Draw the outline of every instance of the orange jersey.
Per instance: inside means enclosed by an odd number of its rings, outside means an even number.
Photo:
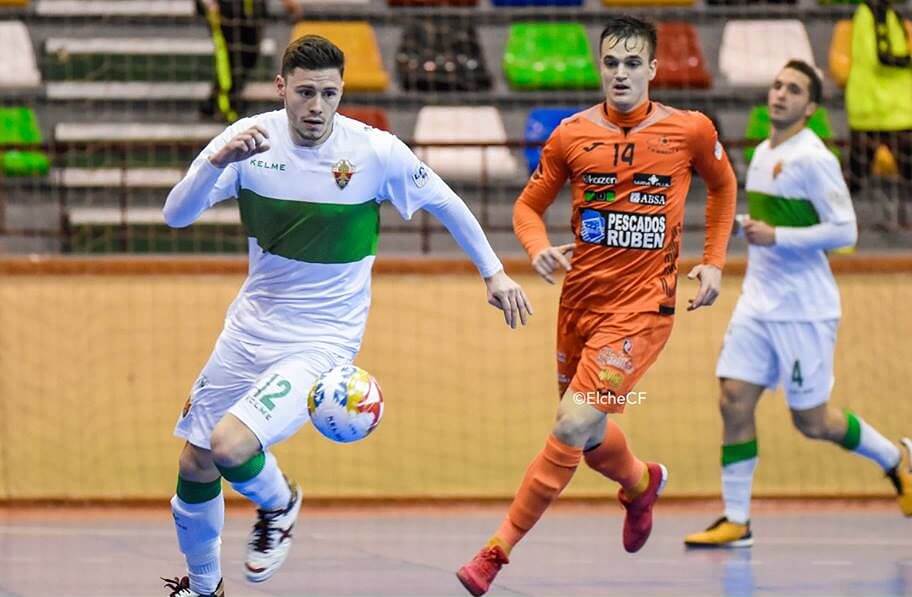
[[[694,167],[706,182],[709,190],[706,211],[707,230],[703,262],[722,268],[733,221],[737,190],[737,181],[711,121],[699,112],[677,110],[655,102],[644,102],[628,129],[612,122],[603,102],[566,119],[556,128],[543,148],[540,163],[515,204],[513,220],[515,233],[531,258],[550,245],[542,216],[569,178],[572,186],[572,228],[576,239],[571,270],[565,277],[560,303],[566,307],[603,312],[674,312],[677,270],[685,203]]]

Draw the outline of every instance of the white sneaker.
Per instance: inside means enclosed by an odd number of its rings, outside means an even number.
[[[302,502],[302,491],[300,486],[296,484],[292,487],[290,482],[291,498],[287,507],[281,510],[257,510],[258,519],[254,526],[249,539],[245,567],[245,575],[248,581],[255,583],[266,581],[276,572],[286,559],[291,546],[292,533]]]
[[[224,592],[223,581],[221,578],[215,591],[208,595],[202,595],[189,589],[189,578],[185,576],[183,577],[176,577],[173,579],[161,578],[165,583],[165,587],[173,592],[169,593],[169,597],[224,597]]]

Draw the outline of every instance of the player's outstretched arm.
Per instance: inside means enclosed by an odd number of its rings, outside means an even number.
[[[488,303],[502,310],[506,324],[515,329],[518,324],[525,325],[532,312],[531,303],[520,286],[506,275],[500,262],[490,245],[478,221],[460,198],[441,181],[437,197],[423,206],[430,213],[444,225],[464,251],[478,268],[486,284]]]
[[[689,300],[688,311],[712,305],[720,294],[722,273],[729,239],[733,230],[737,191],[737,179],[712,123],[705,115],[695,113],[690,145],[693,149],[693,163],[697,171],[707,184],[708,191],[705,210],[706,232],[702,263],[690,271],[687,278],[699,280],[699,287],[694,297]]]
[[[163,208],[164,221],[171,227],[178,228],[189,226],[209,207],[220,201],[236,195],[237,171],[230,165],[268,150],[268,135],[263,128],[255,125],[234,135],[230,127],[206,147],[194,161],[185,176],[170,192]]]

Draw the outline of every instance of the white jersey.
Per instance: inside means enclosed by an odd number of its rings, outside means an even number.
[[[269,342],[330,344],[354,354],[360,348],[370,302],[370,274],[378,246],[380,201],[390,201],[404,218],[409,219],[416,210],[433,203],[456,198],[451,189],[395,136],[337,114],[328,140],[313,148],[293,144],[285,109],[240,119],[212,141],[192,163],[187,180],[208,181],[200,211],[224,199],[237,197],[242,221],[249,239],[249,273],[227,314],[225,329]],[[242,162],[234,162],[219,172],[207,159],[230,140],[256,123],[268,132],[268,150]],[[486,251],[476,263],[484,277],[494,273],[502,267],[478,227],[477,232]]]
[[[768,139],[758,146],[749,167],[746,184],[750,217],[777,228],[777,244],[772,246],[749,245],[747,271],[735,314],[770,321],[805,321],[838,319],[841,314],[839,293],[825,253],[821,248],[795,247],[779,241],[780,230],[813,226],[823,223],[842,224],[850,223],[854,231],[855,217],[849,193],[836,158],[814,132],[806,128],[775,148],[771,148]]]

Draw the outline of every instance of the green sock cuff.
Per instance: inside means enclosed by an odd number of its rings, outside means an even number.
[[[726,466],[738,462],[758,457],[758,449],[757,438],[744,443],[727,445],[722,445],[721,456],[721,462],[722,466]]]
[[[846,433],[842,441],[842,445],[846,450],[854,451],[860,443],[861,439],[861,424],[859,419],[854,413],[847,409],[844,412],[847,423]]]
[[[221,480],[220,478],[208,483],[204,483],[189,481],[178,476],[176,492],[178,498],[187,503],[194,504],[207,502],[217,497],[221,492]]]
[[[265,452],[259,452],[244,463],[236,467],[217,467],[224,478],[232,483],[240,483],[248,481],[258,475],[264,467],[265,463]]]

